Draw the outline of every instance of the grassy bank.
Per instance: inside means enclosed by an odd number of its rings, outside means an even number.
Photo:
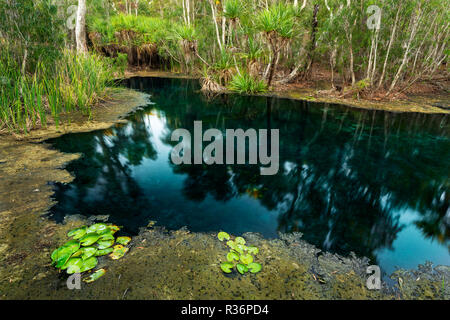
[[[94,54],[90,55],[78,55],[71,51],[65,51],[50,69],[46,65],[39,63],[34,74],[23,74],[16,62],[4,53],[0,58],[0,71],[2,75],[0,99],[0,130],[8,130],[12,132],[25,132],[40,127],[46,127],[50,121],[59,126],[61,114],[66,114],[76,110],[91,118],[92,113],[92,107],[100,101],[106,98],[108,93],[108,86],[113,86],[113,75],[116,68],[114,61]]]

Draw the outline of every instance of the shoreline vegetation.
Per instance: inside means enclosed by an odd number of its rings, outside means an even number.
[[[0,4],[0,41],[1,45],[0,60],[0,132],[27,133],[30,129],[45,126],[49,121],[59,125],[61,115],[76,111],[91,117],[92,107],[108,98],[109,88],[115,86],[113,79],[119,77],[126,70],[158,70],[200,79],[204,93],[210,95],[226,92],[250,94],[268,94],[312,101],[339,103],[361,107],[395,111],[448,113],[448,91],[449,85],[448,52],[449,29],[447,3],[442,0],[385,1],[374,6],[369,0],[266,1],[258,0],[147,1],[97,0],[92,2],[69,0],[57,3],[47,0],[25,0],[20,3],[8,0]]]

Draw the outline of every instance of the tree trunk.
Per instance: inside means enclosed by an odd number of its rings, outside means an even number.
[[[86,0],[79,0],[78,2],[78,6],[76,24],[76,36],[77,52],[80,53],[87,53],[86,36],[86,29],[85,25],[86,15]]]

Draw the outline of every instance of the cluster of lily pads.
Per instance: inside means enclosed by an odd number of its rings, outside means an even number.
[[[90,226],[84,226],[71,230],[67,235],[73,240],[70,240],[60,247],[53,251],[51,255],[52,265],[61,270],[66,270],[67,274],[82,273],[94,269],[98,263],[97,257],[104,256],[109,254],[110,258],[115,260],[119,259],[125,255],[130,248],[124,247],[131,241],[130,237],[123,236],[115,238],[114,235],[121,228],[115,225],[102,223],[97,223]],[[105,274],[106,269],[98,269],[83,280],[88,283],[93,282]]]
[[[226,244],[230,249],[226,256],[227,260],[226,262],[222,262],[220,266],[222,271],[225,273],[231,273],[234,267],[236,267],[236,269],[239,273],[244,274],[247,272],[255,273],[259,272],[262,268],[261,264],[254,262],[254,258],[253,255],[259,254],[259,249],[254,246],[246,246],[246,240],[241,237],[237,237],[233,240],[229,234],[225,232],[218,232],[218,239],[222,242],[226,240]]]

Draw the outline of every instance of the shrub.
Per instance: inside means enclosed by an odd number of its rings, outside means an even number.
[[[259,93],[263,93],[267,91],[267,86],[265,82],[261,80],[255,78],[251,76],[247,73],[238,74],[234,75],[228,86],[230,90],[235,92],[252,94]]]

